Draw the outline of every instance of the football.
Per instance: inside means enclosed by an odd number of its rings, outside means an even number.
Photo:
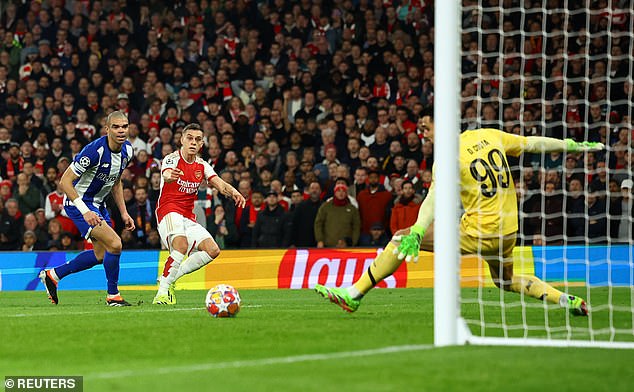
[[[208,291],[205,301],[207,311],[214,317],[226,318],[227,317],[235,317],[240,309],[241,298],[237,290],[232,286],[225,284],[219,284]]]

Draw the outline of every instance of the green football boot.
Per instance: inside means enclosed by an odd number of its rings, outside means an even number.
[[[580,297],[568,295],[568,308],[571,314],[579,316],[588,316],[588,310],[586,302]]]
[[[168,290],[168,294],[161,295],[157,293],[152,303],[154,304],[163,305],[174,305],[176,302],[174,298],[170,294]]]
[[[333,303],[339,306],[347,312],[351,313],[357,310],[360,305],[360,300],[354,299],[349,295],[346,289],[338,288],[328,288],[322,285],[317,284],[315,287],[315,291],[323,297],[329,299]]]

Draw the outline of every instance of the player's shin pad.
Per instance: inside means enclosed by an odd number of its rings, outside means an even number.
[[[185,255],[173,249],[165,264],[162,276],[159,279],[159,294],[165,294],[170,286],[176,279],[176,275],[179,269],[181,263]]]
[[[402,262],[394,253],[396,245],[390,241],[383,251],[368,268],[354,285],[357,290],[364,295],[381,281],[395,272]]]
[[[554,288],[547,283],[534,276],[528,275],[514,275],[510,287],[510,291],[523,294],[541,300],[556,304],[559,304],[560,296],[564,293]]]
[[[198,251],[188,257],[185,261],[181,263],[179,268],[176,273],[174,281],[178,280],[182,276],[188,274],[197,270],[201,268],[205,265],[213,261],[213,257],[212,259],[207,252],[203,251]]]

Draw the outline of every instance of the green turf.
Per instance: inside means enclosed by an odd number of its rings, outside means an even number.
[[[204,291],[178,291],[178,305],[168,308],[151,305],[153,292],[128,291],[125,299],[142,305],[129,308],[109,308],[102,304],[103,292],[61,292],[58,307],[46,302],[44,292],[0,292],[0,375],[83,375],[85,391],[464,391],[510,390],[515,391],[630,391],[633,380],[634,350],[493,347],[468,346],[433,349],[432,289],[374,290],[364,300],[358,312],[347,314],[309,290],[240,290],[244,306],[236,319],[213,319],[203,310]],[[567,317],[562,309],[537,307],[525,309],[527,324],[538,322],[547,314],[551,326],[563,325]],[[606,309],[592,316],[593,328],[607,323],[609,313]],[[521,307],[511,307],[505,315],[509,321],[523,320]],[[613,301],[629,304],[629,290],[615,290]],[[487,323],[501,318],[499,308],[486,306]],[[479,306],[464,305],[465,317],[479,319]],[[483,290],[483,298],[492,303],[500,300],[497,290]],[[575,318],[570,320],[575,327],[587,326],[589,319]],[[616,322],[631,329],[631,319],[616,317]],[[603,288],[591,292],[595,300],[607,295]],[[472,299],[477,291],[464,290],[463,297]],[[366,351],[394,346],[396,351]],[[509,305],[519,297],[507,295]],[[495,334],[503,334],[503,330],[486,330]],[[530,335],[544,334],[538,330]]]

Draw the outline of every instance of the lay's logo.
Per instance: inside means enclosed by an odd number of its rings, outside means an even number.
[[[330,287],[348,287],[361,277],[377,256],[377,251],[361,249],[357,250],[311,249],[292,249],[285,252],[279,268],[278,275],[278,288],[300,289],[313,288],[317,283]],[[407,267],[403,262],[394,274],[388,277],[378,284],[377,287],[389,288],[406,287],[407,281]]]

